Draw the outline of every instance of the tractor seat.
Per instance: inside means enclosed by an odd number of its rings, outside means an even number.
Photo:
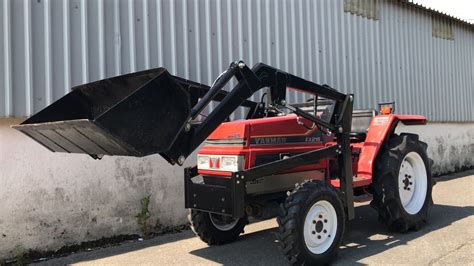
[[[358,142],[366,141],[365,140],[370,123],[373,116],[377,115],[377,111],[374,109],[365,109],[363,110],[354,110],[352,116],[352,125],[351,129],[350,136],[351,141]]]

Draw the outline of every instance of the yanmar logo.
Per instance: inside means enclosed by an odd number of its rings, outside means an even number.
[[[211,157],[209,160],[209,168],[214,169],[219,169],[220,167],[220,158],[215,157]]]
[[[280,144],[287,143],[287,139],[283,137],[274,137],[272,138],[255,138],[255,144],[260,145],[267,145]]]

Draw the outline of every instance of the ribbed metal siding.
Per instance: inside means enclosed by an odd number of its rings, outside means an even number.
[[[225,1],[207,0],[156,0],[126,1],[98,0],[92,1],[70,0],[2,0],[0,4],[0,116],[29,116],[67,93],[72,86],[116,75],[159,66],[165,66],[171,73],[208,84],[232,61],[242,59],[251,65],[261,61],[322,84],[326,83],[340,90],[356,94],[356,107],[375,107],[378,101],[395,100],[399,112],[423,114],[436,121],[474,121],[474,31],[472,27],[453,22],[454,40],[433,38],[432,31],[431,13],[392,1],[384,0],[379,1],[378,20],[373,20],[343,12],[343,0],[293,0],[229,0]],[[289,94],[290,102],[304,100],[301,96]]]

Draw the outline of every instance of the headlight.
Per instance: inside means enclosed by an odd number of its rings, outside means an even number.
[[[238,160],[237,156],[222,156],[221,163],[221,168],[222,170],[231,171],[238,171]]]
[[[197,160],[197,165],[198,169],[205,169],[209,167],[209,163],[210,157],[208,156],[198,155]]]
[[[234,172],[238,171],[243,170],[244,156],[232,155],[197,155],[197,163],[198,169],[203,170],[229,171]]]

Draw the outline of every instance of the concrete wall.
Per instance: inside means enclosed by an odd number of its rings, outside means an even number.
[[[432,169],[433,175],[438,175],[461,170],[461,169],[474,167],[474,123],[431,123],[426,126],[409,126],[399,125],[397,128],[396,133],[405,132],[414,133],[419,135],[421,140],[428,144],[428,155],[434,162]]]
[[[14,248],[19,245],[26,249],[54,250],[63,246],[119,235],[136,234],[140,232],[135,215],[141,210],[140,199],[151,193],[150,209],[153,213],[150,219],[151,225],[173,226],[185,223],[187,213],[184,207],[183,186],[183,168],[168,165],[159,155],[150,156],[143,158],[105,157],[101,160],[95,160],[86,155],[53,153],[9,126],[22,121],[17,119],[0,119],[0,258],[14,257]],[[190,156],[187,163],[195,163],[195,156]]]
[[[158,223],[163,226],[172,226],[186,223],[186,210],[184,209],[182,168],[169,166],[159,155],[142,158],[106,157],[100,161],[94,160],[88,156],[52,153],[8,126],[21,120],[7,119],[0,119],[0,253],[0,258],[14,257],[15,246],[20,245],[25,249],[54,250],[64,246],[113,236],[140,233],[135,216],[140,210],[140,199],[148,194],[152,194],[150,209],[152,211],[151,224]],[[435,123],[424,127],[420,126],[403,127],[398,131],[418,133],[430,146],[428,155],[435,160],[434,173],[454,171],[456,168],[474,166],[474,123],[454,124],[439,124]],[[195,162],[195,157],[191,156],[186,163],[191,164]]]

